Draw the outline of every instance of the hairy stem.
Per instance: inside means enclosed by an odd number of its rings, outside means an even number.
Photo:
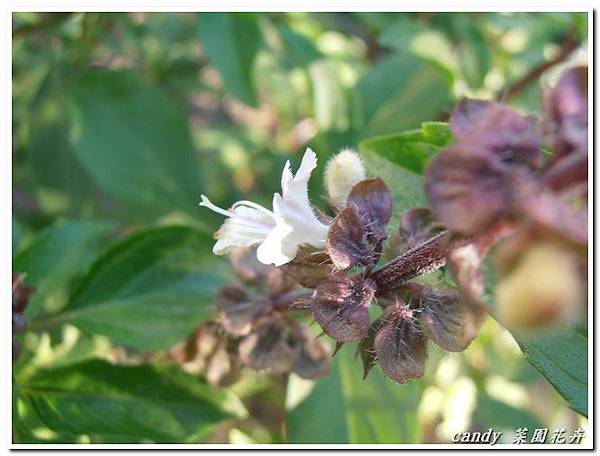
[[[425,273],[431,272],[445,265],[449,235],[448,231],[442,231],[416,247],[390,262],[377,271],[371,274],[370,278],[376,282],[378,290],[381,293],[397,287],[411,279]]]

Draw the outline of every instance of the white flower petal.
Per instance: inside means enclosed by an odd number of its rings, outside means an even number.
[[[213,204],[206,196],[202,195],[202,200],[200,205],[208,208],[218,213],[228,217],[215,235],[218,240],[213,249],[213,253],[217,255],[222,255],[227,254],[237,247],[248,247],[263,242],[276,225],[276,220],[274,214],[267,209],[255,203],[244,201],[240,201],[234,204],[230,210],[225,210]]]
[[[302,243],[320,247],[324,245],[329,227],[318,220],[310,204],[308,196],[308,181],[312,172],[317,166],[316,154],[309,148],[307,148],[298,171],[294,177],[287,164],[284,170],[282,181],[282,197],[276,194],[273,203],[273,210],[278,224],[283,221],[293,228],[295,239],[303,239]]]
[[[262,244],[257,248],[257,258],[263,264],[279,266],[287,263],[294,259],[297,253],[298,245],[286,241],[293,233],[292,227],[284,223],[280,223],[272,230]]]

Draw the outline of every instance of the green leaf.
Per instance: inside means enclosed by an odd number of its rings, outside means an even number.
[[[399,218],[403,211],[413,207],[426,207],[428,204],[424,190],[422,176],[415,173],[393,163],[368,148],[361,147],[362,143],[359,146],[359,151],[366,168],[370,174],[377,176],[384,180],[391,192],[393,197],[393,210],[392,217],[388,225],[388,232],[395,232],[399,225]]]
[[[491,59],[490,52],[486,43],[479,30],[472,26],[469,30],[465,30],[466,35],[458,54],[463,76],[469,85],[469,86],[477,88],[481,87],[485,78],[490,70],[491,64]]]
[[[65,309],[65,313],[57,318],[69,321],[85,332],[106,335],[117,343],[149,351],[167,348],[186,337],[200,322],[212,315],[212,295],[222,280],[219,267],[210,253],[212,240],[208,234],[190,227],[169,226],[141,231],[117,243],[95,261]]]
[[[324,56],[310,39],[284,26],[281,26],[277,28],[287,49],[289,50],[291,58],[299,65],[305,67],[309,66],[313,62],[324,58]]]
[[[225,87],[246,104],[256,107],[257,103],[253,78],[253,68],[254,60],[260,45],[260,35],[257,23],[257,17],[255,13],[208,13],[204,12],[197,15],[198,32],[205,50],[211,63],[217,70],[221,76]]]
[[[150,216],[178,209],[189,211],[196,209],[198,194],[202,191],[198,165],[195,159],[186,116],[181,106],[155,87],[147,85],[131,72],[88,71],[75,84],[72,94],[74,113],[73,148],[76,155],[85,169],[106,192],[125,203],[135,212]]]
[[[104,361],[92,360],[75,365],[42,371],[21,386],[21,393],[33,406],[41,420],[52,430],[65,434],[103,436],[107,441],[136,442],[147,439],[157,442],[181,442],[199,439],[218,423],[226,419],[244,417],[244,409],[227,390],[216,390],[205,384],[200,378],[185,373],[179,369],[152,365],[126,366],[112,365]]]
[[[423,124],[422,128],[418,130],[406,131],[401,133],[377,137],[361,142],[358,146],[363,153],[374,153],[401,167],[418,174],[422,174],[426,165],[431,157],[437,153],[440,149],[450,143],[452,137],[449,129],[448,124],[439,122],[429,122]]]
[[[93,260],[101,241],[114,230],[116,225],[112,222],[104,221],[74,221],[51,226],[40,231],[23,250],[18,253],[13,260],[13,272],[26,274],[25,283],[37,287],[36,293],[32,297],[26,311],[27,315],[34,316],[42,310],[49,312],[56,312],[65,305],[67,300],[67,286],[73,279],[82,274]]]
[[[356,111],[359,127],[365,137],[387,134],[418,127],[422,122],[433,119],[450,108],[451,103],[449,82],[445,74],[435,65],[411,55],[397,56],[393,55],[379,60],[376,64],[361,80],[357,86]],[[360,127],[361,122],[365,127]]]
[[[582,334],[575,329],[571,328],[560,333],[528,340],[516,339],[527,361],[543,374],[554,387],[568,402],[570,407],[579,413],[587,417],[588,413],[588,354],[587,350],[588,344],[587,336]]]

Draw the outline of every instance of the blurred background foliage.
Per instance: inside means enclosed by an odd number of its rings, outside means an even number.
[[[293,376],[284,380],[250,372],[230,389],[218,389],[166,362],[162,354],[212,315],[212,293],[228,276],[227,260],[211,256],[211,235],[221,218],[197,206],[201,192],[223,207],[242,198],[269,205],[286,158],[295,162],[309,144],[324,163],[331,154],[368,138],[420,127],[423,121],[445,121],[455,101],[464,95],[505,101],[525,113],[541,112],[540,89],[547,79],[545,71],[586,54],[587,18],[585,13],[297,13],[14,13],[13,18],[13,265],[37,291],[25,312],[30,330],[19,338],[24,351],[13,369],[14,442],[82,442],[383,443],[448,442],[457,431],[494,429],[504,431],[509,443],[516,427],[576,428],[586,420],[572,411],[541,375],[525,362],[515,340],[491,318],[468,350],[459,354],[431,351],[425,379],[401,387],[373,371],[365,382],[348,346],[337,355],[331,375],[315,383]],[[366,164],[395,190],[396,212],[424,203],[419,174],[395,168],[364,152]],[[323,205],[322,165],[310,183],[314,203]]]

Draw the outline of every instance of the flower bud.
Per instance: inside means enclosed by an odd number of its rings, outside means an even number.
[[[423,376],[427,354],[426,350],[427,340],[414,317],[414,311],[409,308],[407,304],[397,300],[396,305],[387,309],[384,315],[385,323],[375,336],[374,343],[378,362],[384,374],[400,384],[404,384]]]
[[[325,172],[325,182],[331,204],[336,207],[344,207],[346,203],[346,199],[353,186],[365,179],[365,170],[362,162],[359,156],[355,151],[348,149],[344,149],[329,160]]]
[[[498,281],[495,295],[499,321],[510,329],[523,332],[548,328],[554,325],[567,325],[573,323],[579,316],[585,292],[576,257],[568,250],[553,242],[542,241],[529,248],[516,262],[509,272]]]

